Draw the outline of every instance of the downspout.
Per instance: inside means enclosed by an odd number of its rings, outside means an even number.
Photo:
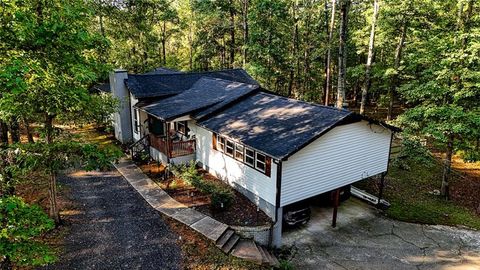
[[[269,246],[272,246],[273,242],[274,234],[274,227],[279,225],[276,223],[280,222],[280,226],[281,226],[282,218],[278,218],[279,207],[281,198],[281,189],[282,169],[282,160],[279,160],[277,164],[276,181],[276,192],[275,213],[275,221],[276,222],[271,225]]]

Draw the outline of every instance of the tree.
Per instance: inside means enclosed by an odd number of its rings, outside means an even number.
[[[411,51],[408,56],[409,69],[415,70],[416,76],[398,89],[402,96],[413,107],[399,117],[397,123],[404,127],[405,131],[410,134],[419,134],[429,138],[445,151],[444,166],[444,171],[442,179],[441,194],[448,199],[449,193],[449,181],[452,155],[456,150],[469,149],[469,142],[475,142],[480,137],[480,87],[478,82],[480,78],[476,71],[480,64],[480,59],[478,55],[478,40],[474,38],[478,33],[478,25],[480,24],[479,17],[473,15],[474,2],[470,1],[464,6],[463,1],[456,3],[452,1],[433,4],[430,9],[431,29],[422,29],[422,34],[426,38],[418,40],[413,45],[417,50],[421,47],[422,57]],[[445,12],[446,9],[452,13]]]
[[[51,143],[43,143],[39,142],[34,144],[29,144],[19,145],[21,154],[26,156],[26,165],[30,171],[37,171],[44,172],[49,178],[49,214],[54,220],[56,224],[60,223],[60,217],[57,202],[57,175],[62,170],[70,168],[81,167],[87,170],[102,169],[110,168],[111,162],[120,157],[121,151],[115,147],[106,147],[102,148],[94,144],[85,144],[69,140],[62,140]]]
[[[42,157],[34,164],[44,164],[39,167],[32,165],[32,168],[44,168],[50,174],[49,191],[51,206],[50,213],[56,222],[60,220],[56,206],[56,175],[61,167],[58,162],[68,164],[64,158],[90,154],[81,150],[80,146],[70,145],[62,140],[60,129],[55,127],[56,123],[69,123],[80,124],[92,121],[92,104],[96,104],[87,89],[106,69],[100,62],[95,50],[99,46],[103,46],[106,42],[101,35],[90,32],[90,18],[92,14],[85,2],[73,1],[35,1],[26,3],[22,1],[12,1],[2,9],[10,23],[2,22],[2,32],[10,37],[1,41],[2,56],[0,83],[1,94],[0,101],[0,118],[4,120],[33,119],[42,124],[43,142],[23,146],[27,152],[34,150],[30,157]],[[110,110],[104,112],[97,110],[97,114],[109,114]]]
[[[54,227],[53,221],[45,214],[41,208],[35,205],[31,206],[27,204],[21,199],[17,197],[11,196],[9,197],[0,197],[0,224],[2,229],[0,232],[0,263],[1,269],[12,269],[12,263],[21,266],[41,266],[53,262],[55,258],[52,251],[45,245],[37,241],[37,237],[50,230]]]
[[[341,18],[340,24],[339,45],[338,68],[338,80],[337,95],[336,108],[342,108],[345,106],[346,76],[347,52],[346,53],[347,32],[348,12],[350,4],[350,0],[341,0],[340,4],[340,20]]]
[[[366,67],[365,78],[364,86],[362,90],[362,96],[361,101],[360,114],[364,114],[367,96],[368,91],[370,87],[371,67],[373,59],[374,48],[375,36],[375,32],[376,22],[378,17],[379,5],[378,0],[374,0],[373,13],[372,17],[371,30],[369,42],[369,45],[367,61]]]

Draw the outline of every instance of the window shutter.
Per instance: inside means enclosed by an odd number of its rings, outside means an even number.
[[[217,150],[217,134],[212,132],[212,148],[215,150]]]
[[[271,157],[268,156],[267,155],[265,159],[266,163],[265,173],[269,178],[271,175]]]

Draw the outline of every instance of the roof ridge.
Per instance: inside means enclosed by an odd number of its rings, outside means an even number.
[[[258,87],[258,85],[254,84],[247,83],[225,79],[215,77],[203,76],[199,78],[199,80],[195,82],[194,85],[200,80],[202,79],[206,79],[214,81],[221,81],[228,82],[237,83],[241,85],[256,86]],[[194,86],[193,86],[186,90],[192,89],[191,88]]]
[[[130,75],[147,76],[170,76],[179,75],[202,74],[209,74],[219,72],[231,71],[238,70],[243,71],[248,74],[244,69],[240,68],[234,68],[230,69],[213,70],[209,71],[189,71],[185,72],[183,71],[179,71],[179,73],[160,74],[128,74],[130,77]]]
[[[322,108],[338,111],[342,111],[350,113],[354,113],[353,112],[342,108],[342,109],[337,108],[311,102],[309,102],[293,98],[285,97],[286,96],[277,95],[269,93],[262,91],[261,94],[263,94],[271,96],[275,96],[280,98],[292,100],[302,103]]]

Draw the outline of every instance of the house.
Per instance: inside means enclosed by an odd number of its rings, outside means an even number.
[[[153,158],[164,163],[180,163],[195,160],[206,170],[227,182],[246,196],[275,221],[273,237],[274,245],[279,246],[281,242],[281,220],[283,207],[370,177],[384,174],[388,169],[390,146],[395,128],[349,111],[305,102],[276,95],[265,90],[242,69],[187,73],[160,69],[143,75],[128,74],[123,70],[115,70],[110,77],[111,93],[123,101],[122,109],[115,115],[115,137],[122,142],[146,145]]]

